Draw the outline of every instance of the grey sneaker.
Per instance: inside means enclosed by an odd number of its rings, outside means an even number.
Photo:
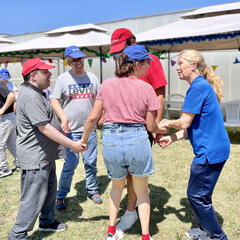
[[[67,224],[63,223],[61,223],[55,220],[54,223],[53,223],[49,225],[41,225],[40,223],[38,230],[38,231],[51,232],[60,232],[66,230],[68,228]]]
[[[138,216],[136,211],[132,212],[126,211],[124,215],[121,218],[120,222],[118,223],[116,227],[117,229],[121,229],[123,232],[128,229],[132,227],[138,219]]]
[[[186,236],[190,239],[201,239],[202,237],[206,237],[207,240],[208,235],[205,231],[201,230],[199,226],[198,228],[194,228],[189,230],[186,232]]]
[[[11,175],[13,173],[12,170],[8,169],[2,169],[4,170],[0,170],[0,178],[1,178]]]

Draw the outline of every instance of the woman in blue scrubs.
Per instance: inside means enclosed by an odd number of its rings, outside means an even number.
[[[193,239],[208,240],[212,239],[217,240],[229,240],[221,228],[216,218],[212,204],[212,194],[220,174],[225,163],[229,156],[230,150],[230,144],[228,136],[224,126],[223,117],[220,107],[220,103],[222,98],[222,82],[209,67],[206,66],[203,56],[199,52],[192,50],[185,50],[180,53],[178,60],[178,64],[177,71],[180,79],[188,82],[190,86],[186,95],[181,117],[176,120],[162,120],[166,127],[181,130],[170,136],[164,136],[159,141],[160,146],[165,147],[177,140],[188,137],[192,145],[195,156],[192,163],[187,192],[188,198],[199,222],[199,227],[190,230],[186,233],[187,237]]]

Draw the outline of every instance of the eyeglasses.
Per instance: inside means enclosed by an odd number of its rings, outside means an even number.
[[[70,63],[75,64],[79,63],[78,62],[82,63],[84,60],[84,58],[74,58],[74,59],[70,61]]]

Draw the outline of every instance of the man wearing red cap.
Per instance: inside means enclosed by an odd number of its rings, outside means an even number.
[[[19,159],[21,170],[21,195],[20,206],[15,224],[9,235],[9,240],[28,239],[27,232],[32,230],[39,214],[39,231],[49,231],[54,232],[59,231],[63,231],[67,228],[66,224],[57,222],[54,217],[55,203],[56,199],[57,181],[56,175],[55,160],[65,156],[63,145],[69,148],[74,152],[80,152],[85,146],[79,141],[73,141],[68,138],[59,131],[61,128],[59,122],[50,105],[47,101],[44,95],[43,90],[49,87],[51,74],[48,70],[55,67],[47,64],[38,58],[28,60],[23,64],[22,73],[24,78],[24,82],[19,92],[16,109],[17,119],[17,129],[18,133],[17,140],[17,154]]]
[[[165,93],[165,85],[167,84],[162,66],[159,60],[155,55],[149,54],[154,61],[151,61],[147,74],[142,80],[150,84],[154,89],[157,95],[159,101],[161,105],[161,107],[158,111],[157,117],[157,121],[160,122],[162,116],[164,103]],[[123,216],[122,215],[121,220],[116,227],[124,231],[128,229],[135,223],[138,218],[135,208],[136,204],[136,195],[133,190],[132,179],[131,175],[128,174],[127,179],[128,201],[128,205],[127,210]],[[136,44],[136,38],[129,29],[125,28],[119,28],[114,31],[111,37],[111,44],[110,53],[116,53],[115,58],[117,58],[119,53],[120,55],[124,49],[129,46]],[[152,144],[155,137],[149,131],[149,139]]]

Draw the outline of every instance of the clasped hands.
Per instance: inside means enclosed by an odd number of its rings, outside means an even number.
[[[158,133],[154,139],[155,143],[157,143],[160,147],[164,148],[171,144],[172,143],[172,139],[171,136],[163,136],[162,134],[168,133],[169,125],[169,120],[165,119],[162,119],[158,125],[159,130],[160,128],[161,134]]]
[[[86,142],[85,144],[84,141],[82,139],[78,141],[73,141],[73,142],[70,147],[71,150],[75,153],[83,152],[84,153],[86,152],[88,147]],[[61,125],[62,130],[64,134],[70,133],[70,129],[68,124],[69,122],[68,118],[66,118],[62,120]]]
[[[75,153],[83,152],[84,155],[85,153],[86,152],[88,147],[87,143],[84,143],[82,139],[81,140],[75,141],[73,141],[73,145],[72,143],[70,149]]]

